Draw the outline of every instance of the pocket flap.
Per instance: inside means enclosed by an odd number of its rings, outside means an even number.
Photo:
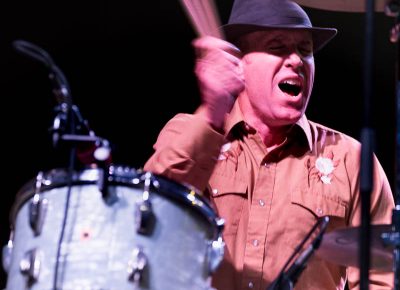
[[[292,192],[291,197],[291,201],[293,204],[297,204],[309,210],[317,216],[319,217],[326,216],[345,217],[346,212],[346,208],[345,203],[338,198],[334,196],[330,196],[323,194],[314,193],[307,191],[298,190]]]
[[[209,183],[209,189],[210,193],[213,197],[217,197],[229,194],[243,195],[247,195],[247,183],[244,179],[237,176],[227,176],[216,174],[214,174]]]

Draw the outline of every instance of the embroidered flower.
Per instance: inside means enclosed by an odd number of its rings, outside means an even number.
[[[231,148],[231,143],[229,142],[227,143],[225,143],[221,148],[220,154],[218,158],[218,160],[223,160],[227,159],[228,156],[228,152]]]
[[[333,160],[325,157],[318,157],[316,161],[316,167],[320,173],[324,175],[328,175],[332,173],[334,169],[334,167]]]
[[[339,162],[338,160],[333,161],[333,152],[329,152],[326,157],[322,156],[321,156],[317,158],[315,164],[315,168],[318,170],[317,174],[321,181],[325,184],[331,184],[333,172],[334,170],[337,166]]]
[[[326,184],[331,184],[331,177],[330,177],[326,175],[322,175],[320,178],[323,183]]]

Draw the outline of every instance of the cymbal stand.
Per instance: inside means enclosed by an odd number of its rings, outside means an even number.
[[[370,249],[371,239],[370,197],[373,186],[373,154],[374,148],[375,132],[372,126],[372,118],[373,80],[373,73],[374,23],[375,0],[366,0],[366,21],[365,40],[364,63],[364,105],[363,126],[361,132],[361,148],[360,183],[361,205],[360,247],[359,250],[360,280],[360,290],[369,290]]]
[[[396,150],[395,159],[396,161],[395,166],[396,170],[395,183],[395,207],[392,214],[392,231],[389,233],[384,233],[382,237],[385,245],[389,245],[394,247],[393,254],[394,286],[394,290],[400,290],[400,171],[399,173],[400,167],[400,66],[399,62],[400,54],[399,38],[400,28],[400,0],[391,0],[386,3],[385,10],[386,15],[395,17],[395,23],[391,31],[390,40],[396,44],[396,52],[397,50],[396,59],[396,103]]]

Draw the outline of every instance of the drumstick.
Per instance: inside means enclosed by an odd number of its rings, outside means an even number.
[[[204,11],[205,20],[208,25],[210,35],[221,38],[223,37],[221,32],[220,31],[219,26],[220,28],[220,23],[218,15],[217,9],[213,0],[199,0],[200,5],[203,9],[201,10]]]
[[[223,39],[224,37],[222,32],[219,28],[220,26],[220,22],[219,18],[215,4],[212,0],[180,0],[181,4],[183,7],[193,27],[198,35],[201,36],[209,35]]]

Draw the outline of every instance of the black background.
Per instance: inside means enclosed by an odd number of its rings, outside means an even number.
[[[114,145],[113,158],[115,163],[140,168],[152,152],[152,145],[164,123],[177,112],[192,112],[200,101],[193,73],[193,53],[190,42],[195,35],[178,1],[166,0],[153,4],[142,1],[103,0],[93,1],[26,1],[0,1],[0,74],[2,166],[1,209],[1,244],[5,245],[9,232],[9,211],[20,188],[40,171],[66,166],[64,153],[54,150],[48,130],[54,120],[53,110],[56,102],[46,70],[43,65],[15,52],[11,44],[13,40],[22,39],[31,42],[43,48],[50,54],[66,76],[70,84],[74,102],[97,135],[108,139]],[[335,40],[316,55],[316,76],[313,94],[308,109],[308,118],[344,132],[358,139],[363,125],[364,99],[363,78],[364,68],[365,14],[306,9],[310,15],[314,25],[338,27],[339,32]],[[395,172],[395,120],[396,46],[389,41],[389,35],[394,19],[381,13],[375,13],[375,42],[372,115],[370,120],[376,133],[376,152],[393,186]],[[226,22],[232,1],[218,0],[217,4],[222,21]],[[1,272],[0,286],[4,286],[6,276]]]

